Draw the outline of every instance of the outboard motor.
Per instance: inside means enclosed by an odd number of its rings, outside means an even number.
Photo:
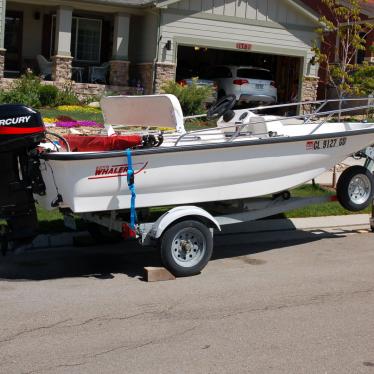
[[[2,250],[5,251],[9,241],[19,244],[32,240],[36,234],[38,225],[33,193],[45,194],[45,186],[40,173],[37,146],[45,138],[45,128],[40,113],[22,105],[5,104],[0,106],[0,220],[6,220],[8,227],[3,227],[0,234],[2,243]]]

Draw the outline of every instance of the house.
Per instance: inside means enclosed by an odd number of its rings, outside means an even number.
[[[318,81],[317,74],[318,67],[313,64],[312,42],[316,36],[314,31],[318,23],[318,14],[298,0],[95,0],[0,0],[0,86],[5,88],[23,71],[28,68],[38,72],[37,55],[42,56],[52,62],[51,82],[58,85],[74,79],[73,88],[81,95],[98,94],[104,91],[131,92],[130,86],[142,85],[147,93],[158,92],[165,81],[209,69],[213,65],[222,64],[249,65],[269,68],[273,72],[280,101],[289,101],[297,86],[299,99],[315,99]],[[92,68],[108,63],[108,81],[90,83]]]

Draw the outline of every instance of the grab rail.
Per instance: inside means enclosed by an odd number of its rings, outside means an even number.
[[[303,119],[306,125],[314,117],[329,116],[325,120],[320,123],[317,129],[335,114],[374,108],[373,104],[348,108],[337,109],[321,112],[320,110],[329,103],[337,102],[341,102],[343,103],[353,101],[373,101],[374,98],[368,97],[366,98],[336,99],[325,100],[307,101],[294,103],[265,106],[247,109],[251,111],[267,109],[299,105],[316,104],[321,104],[316,110],[308,114],[289,116],[266,120],[265,123],[281,120],[298,119]],[[236,127],[236,130],[233,136],[228,139],[228,143],[232,141],[239,135],[241,130],[249,123],[234,123],[219,127],[222,129]],[[183,138],[189,135],[199,133],[204,133],[215,128],[207,128],[205,129],[192,130],[180,135],[173,145],[176,146],[180,143]],[[185,117],[185,119],[194,117],[194,116]],[[202,117],[204,115],[198,115]],[[312,133],[316,130],[315,128]]]

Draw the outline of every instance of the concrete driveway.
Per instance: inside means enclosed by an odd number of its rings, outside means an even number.
[[[98,248],[68,249],[18,255],[0,259],[0,373],[174,373],[374,373],[374,233],[326,232],[296,232],[270,233],[258,239],[252,234],[243,239],[241,244],[219,244],[229,242],[229,235],[222,241],[218,240],[214,258],[201,275],[167,282],[147,283],[141,280],[143,266],[159,264],[157,253],[134,250],[124,253],[120,247],[112,247],[105,252]]]

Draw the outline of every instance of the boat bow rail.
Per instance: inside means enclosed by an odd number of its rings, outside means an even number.
[[[280,134],[276,131],[256,131],[256,123],[253,127],[255,131],[244,131],[256,117],[262,119],[260,123],[272,124],[278,121],[285,123],[289,123],[293,120],[301,120],[304,125],[311,124],[313,120],[320,119],[319,124],[310,133],[310,135],[316,132],[318,128],[330,120],[337,114],[340,119],[340,115],[346,113],[368,111],[372,110],[374,105],[374,99],[370,97],[364,98],[331,99],[327,100],[304,101],[293,103],[282,104],[266,106],[260,106],[248,109],[238,110],[236,115],[227,122],[221,117],[218,122],[219,128],[227,134],[226,141],[231,142],[236,140],[242,135],[252,135],[255,137],[265,137],[284,136],[284,134]],[[253,113],[257,112],[281,109],[284,109],[288,107],[295,107],[301,109],[306,107],[315,108],[312,112],[303,114],[288,116],[262,116]],[[181,134],[174,143],[176,147],[188,136],[208,133],[213,128],[205,128],[191,131]],[[362,105],[345,108],[343,107],[349,103],[366,101],[367,105]],[[322,111],[325,107],[332,104],[337,104],[340,108],[326,111]],[[185,119],[190,119],[206,117],[206,115],[187,116]],[[233,131],[226,131],[232,129]]]

